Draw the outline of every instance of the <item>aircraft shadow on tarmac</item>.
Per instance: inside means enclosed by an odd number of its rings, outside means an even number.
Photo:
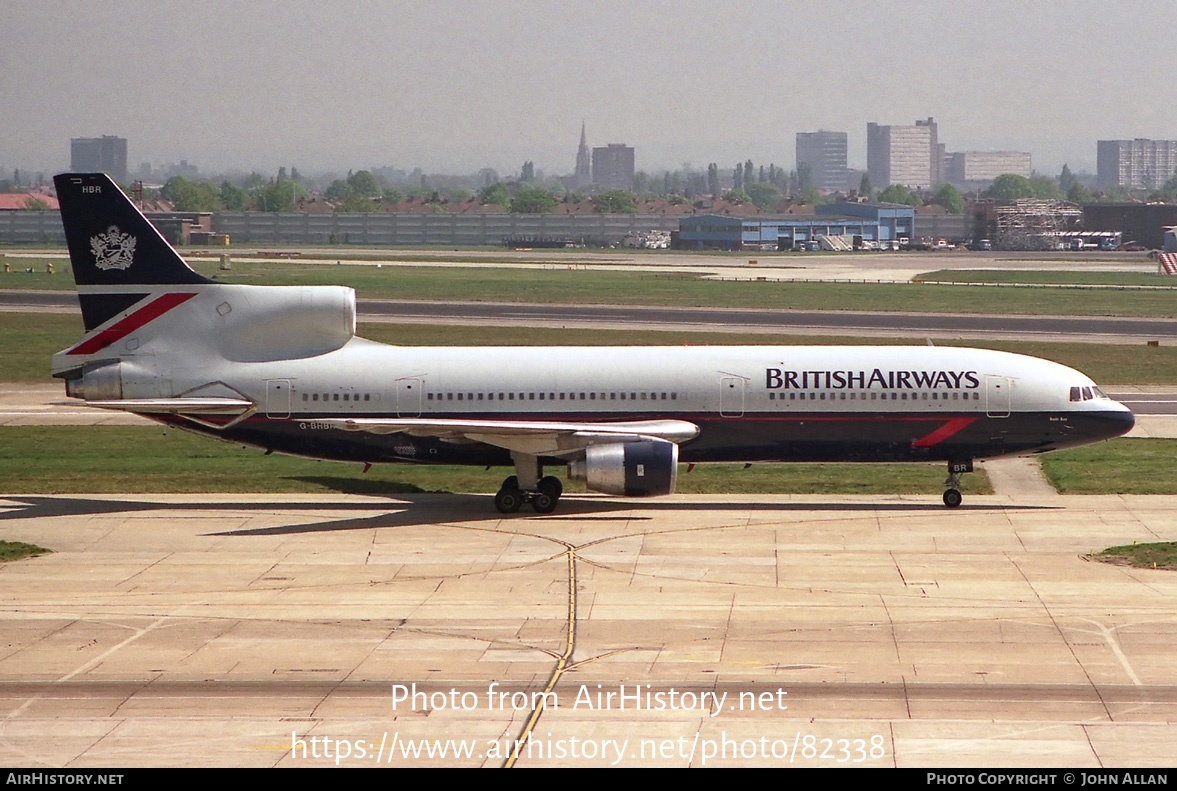
[[[278,501],[254,502],[212,501],[194,493],[190,501],[148,502],[131,499],[96,499],[69,496],[13,495],[5,498],[15,505],[0,506],[0,521],[38,518],[99,516],[151,511],[241,511],[354,512],[368,515],[303,524],[241,529],[208,534],[216,536],[259,536],[415,526],[452,522],[517,522],[521,524],[559,521],[643,521],[652,519],[654,514],[699,511],[736,510],[770,513],[800,511],[942,513],[947,509],[929,498],[929,502],[745,502],[644,500],[640,501],[568,495],[561,499],[558,513],[545,515],[522,512],[506,517],[492,509],[490,494],[442,494],[417,491],[376,493],[365,487],[360,492],[351,479],[323,477],[299,480],[316,483],[340,493],[387,497],[391,502],[322,502]],[[1029,511],[1054,510],[1059,506],[965,504],[954,512],[1005,510]],[[647,514],[633,515],[635,509]]]

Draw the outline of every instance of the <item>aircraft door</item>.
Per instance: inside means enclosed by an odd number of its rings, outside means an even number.
[[[745,394],[747,381],[744,377],[730,376],[725,376],[720,379],[720,417],[740,417],[744,414],[745,404]]]
[[[421,407],[423,396],[424,384],[422,379],[413,377],[396,380],[397,391],[397,411],[398,417],[407,418],[419,417],[421,413]]]
[[[269,419],[289,419],[291,410],[291,380],[279,379],[277,380],[267,380],[266,414]]]
[[[1010,416],[1011,393],[1011,383],[1009,378],[997,376],[985,376],[986,415],[990,417],[1003,418]]]

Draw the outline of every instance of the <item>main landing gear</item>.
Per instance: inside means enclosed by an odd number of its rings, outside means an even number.
[[[963,498],[960,488],[961,484],[960,479],[961,474],[973,471],[973,462],[969,460],[964,462],[948,462],[948,478],[944,481],[945,490],[943,496],[944,505],[949,508],[957,508],[962,502]]]
[[[524,503],[529,503],[536,512],[542,514],[553,513],[563,490],[562,482],[554,476],[541,476],[542,470],[535,456],[520,454],[512,454],[517,474],[506,478],[495,496],[495,506],[498,511],[505,514],[518,512]]]

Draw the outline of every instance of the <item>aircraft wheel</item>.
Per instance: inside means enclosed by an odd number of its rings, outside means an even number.
[[[498,511],[505,514],[517,512],[521,508],[524,499],[522,493],[516,488],[503,488],[498,491],[495,496],[495,506]]]
[[[963,499],[961,492],[958,489],[950,488],[944,491],[943,498],[944,505],[950,508],[955,508],[959,506]]]
[[[552,497],[553,500],[558,500],[562,494],[563,488],[562,482],[556,476],[544,476],[538,483],[538,489]]]
[[[519,485],[517,476],[512,475],[504,479],[504,480],[500,487],[501,490],[519,490]]]
[[[554,511],[557,504],[557,499],[544,491],[535,492],[531,497],[531,504],[533,508],[537,513],[546,514]]]

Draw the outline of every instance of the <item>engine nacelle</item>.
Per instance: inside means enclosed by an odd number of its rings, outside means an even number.
[[[220,350],[226,359],[245,362],[311,357],[338,349],[354,336],[356,321],[355,291],[351,288],[330,286],[223,286],[214,307]]]
[[[678,447],[675,443],[659,440],[649,440],[587,447],[585,458],[569,464],[569,477],[573,480],[582,481],[591,491],[634,497],[665,495],[674,493],[677,475]]]
[[[92,401],[119,400],[125,398],[148,398],[166,395],[158,391],[158,380],[153,371],[130,360],[107,360],[87,363],[66,379],[66,396]]]

